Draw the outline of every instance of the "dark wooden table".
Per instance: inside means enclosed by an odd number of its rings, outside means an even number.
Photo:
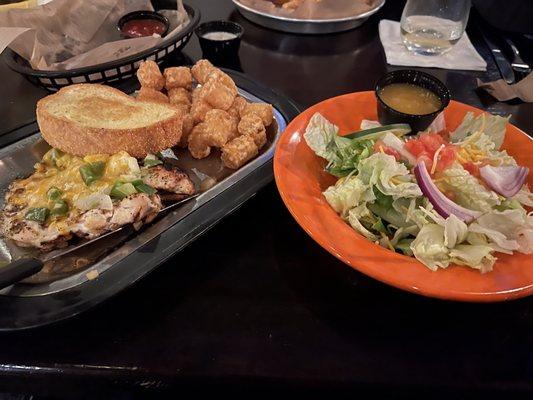
[[[151,393],[180,393],[193,389],[195,394],[231,389],[237,394],[247,389],[258,389],[263,395],[281,391],[321,394],[350,391],[354,396],[363,391],[403,398],[430,394],[433,399],[457,394],[496,397],[529,396],[533,395],[533,319],[531,298],[497,304],[466,304],[440,301],[407,294],[366,277],[337,261],[311,240],[291,218],[272,183],[239,210],[134,287],[90,311],[63,323],[30,331],[0,335],[0,391],[45,395],[99,398]],[[403,2],[392,0],[362,27],[350,32],[319,37],[290,35],[264,29],[241,18],[229,0],[187,0],[201,8],[204,20],[229,19],[239,22],[246,30],[240,54],[242,69],[248,75],[293,98],[304,107],[338,94],[371,89],[378,77],[389,70],[377,34],[377,24],[380,18],[399,19]],[[475,78],[497,79],[497,71],[485,50],[472,34],[473,41],[490,63],[487,73],[430,70],[450,87],[455,99],[502,114],[513,113],[512,123],[529,132],[533,132],[533,104],[500,104],[475,91]],[[34,122],[34,101],[45,94],[2,65],[0,69],[4,87],[0,99],[1,131],[6,132]],[[185,51],[194,60],[202,56],[195,38]]]

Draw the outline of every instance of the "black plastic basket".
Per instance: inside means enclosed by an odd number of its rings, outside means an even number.
[[[56,91],[65,86],[77,83],[92,83],[117,84],[131,78],[135,73],[141,61],[152,60],[160,64],[169,54],[181,50],[190,39],[200,19],[200,11],[195,7],[184,4],[190,20],[189,24],[177,35],[163,40],[161,44],[134,55],[102,64],[64,71],[45,71],[32,69],[27,60],[8,48],[4,51],[3,56],[6,63],[11,69],[23,75],[31,82],[50,91]]]

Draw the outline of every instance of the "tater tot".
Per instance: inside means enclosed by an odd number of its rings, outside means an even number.
[[[207,113],[208,112],[213,109],[209,104],[201,99],[197,99],[199,100],[193,100],[190,110],[190,112],[193,118],[194,124],[197,124],[204,121]]]
[[[237,96],[229,109],[227,110],[229,114],[237,118],[240,118],[240,114],[243,109],[245,108],[248,103],[243,97],[239,96]]]
[[[165,69],[163,74],[165,79],[165,88],[168,90],[177,88],[181,88],[190,89],[192,85],[192,75],[190,69],[186,67],[171,67]]]
[[[186,148],[188,145],[188,140],[191,133],[194,127],[194,123],[191,114],[186,114],[183,120],[182,135],[178,144],[179,147]]]
[[[282,8],[287,9],[292,11],[301,6],[302,0],[291,0],[283,2],[282,7]]]
[[[190,115],[190,106],[186,104],[176,104],[171,106],[181,111],[182,115],[187,116],[185,115]]]
[[[168,89],[168,98],[171,104],[177,105],[180,104],[191,105],[191,96],[187,89],[179,87],[179,88]]]
[[[230,115],[231,121],[231,125],[232,137],[236,137],[241,135],[240,134],[238,131],[238,124],[240,121],[240,119],[239,118],[228,113]]]
[[[196,81],[201,84],[204,84],[207,80],[210,74],[216,69],[208,60],[202,59],[197,62],[191,69],[191,72]]]
[[[267,139],[266,134],[266,130],[261,118],[255,114],[246,114],[240,121],[238,125],[238,130],[241,135],[250,136],[254,141],[259,150],[261,148],[266,144]]]
[[[225,110],[229,109],[233,103],[237,94],[236,90],[232,90],[232,89],[226,86],[219,81],[215,79],[210,79],[202,86],[200,95],[202,99],[208,103],[214,108]]]
[[[210,74],[207,79],[208,80],[214,79],[216,80],[233,91],[237,92],[237,88],[236,85],[231,77],[217,68],[215,68]]]
[[[273,108],[270,104],[262,103],[249,103],[241,110],[240,115],[242,117],[249,114],[254,114],[258,115],[261,119],[265,127],[271,125],[273,121]]]
[[[231,169],[237,169],[253,158],[258,155],[258,149],[253,139],[250,136],[244,135],[234,139],[225,145],[222,149],[222,154],[221,159],[225,166]]]
[[[236,135],[233,118],[225,111],[217,109],[209,111],[206,115],[204,124],[205,141],[208,145],[221,148],[228,142],[233,139]]]
[[[139,68],[137,72],[137,77],[141,85],[141,86],[151,88],[158,91],[162,90],[165,84],[165,78],[161,73],[159,67],[156,62],[149,60],[150,61],[141,62]]]
[[[191,95],[192,101],[194,102],[200,99],[202,94],[201,87],[196,87],[196,88],[192,90]]]
[[[204,126],[203,122],[194,127],[188,138],[188,148],[192,156],[197,159],[201,159],[206,157],[210,155],[211,150],[210,146],[206,144],[205,139],[205,135]]]
[[[161,92],[148,87],[141,87],[137,94],[136,98],[140,101],[150,102],[165,103],[169,103],[169,98],[165,94]]]

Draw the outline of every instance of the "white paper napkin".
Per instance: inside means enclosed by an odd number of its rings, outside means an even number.
[[[402,41],[400,33],[400,23],[395,21],[387,20],[381,20],[379,24],[379,30],[380,38],[386,54],[387,63],[400,66],[432,67],[446,69],[463,70],[485,71],[487,66],[486,62],[478,53],[470,41],[466,33],[461,38],[451,50],[442,55],[426,56],[413,53],[406,48]]]

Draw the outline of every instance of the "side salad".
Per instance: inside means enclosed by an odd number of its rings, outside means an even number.
[[[338,127],[318,113],[311,118],[304,135],[307,144],[317,155],[327,160],[326,171],[339,178],[335,185],[328,188],[323,194],[330,206],[354,229],[368,239],[388,249],[414,257],[433,271],[454,264],[469,266],[484,273],[492,270],[498,252],[510,254],[516,251],[528,254],[533,253],[533,215],[524,207],[533,207],[533,195],[525,183],[529,172],[528,168],[519,166],[513,158],[502,149],[508,118],[487,114],[476,116],[468,112],[459,127],[452,133],[442,130],[437,133],[429,131],[407,136],[411,128],[404,124],[381,126],[375,121],[363,121],[360,131],[340,137]]]

